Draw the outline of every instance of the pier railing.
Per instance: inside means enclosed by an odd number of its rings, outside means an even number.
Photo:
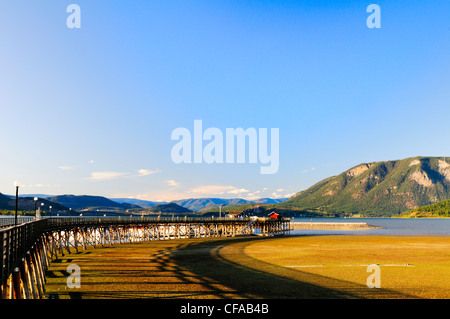
[[[2,227],[6,227],[13,226],[15,223],[15,218],[13,217],[1,217],[0,220],[0,228]],[[17,223],[20,224],[28,222],[33,221],[35,218],[31,216],[18,216],[17,219]]]
[[[22,267],[24,267],[24,261],[27,256],[30,256],[30,253],[39,240],[45,232],[47,227],[47,220],[39,220],[41,221],[29,222],[16,226],[0,229],[0,250],[1,258],[0,281],[1,287],[6,288],[8,279],[12,274],[19,274]],[[1,289],[1,293],[0,297],[4,297],[7,293],[6,289]],[[10,287],[10,289],[21,289],[18,287]],[[16,278],[17,283],[19,278]]]
[[[188,218],[112,217],[56,217],[31,221],[21,220],[21,224],[6,227],[0,228],[0,299],[43,298],[45,291],[45,272],[51,261],[66,252],[70,254],[72,249],[78,251],[79,247],[111,245],[132,242],[151,240],[159,240],[181,238],[220,237],[243,235],[283,235],[290,231],[289,219],[256,219],[202,218],[192,217]]]

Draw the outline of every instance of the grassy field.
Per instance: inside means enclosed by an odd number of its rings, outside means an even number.
[[[450,237],[412,236],[299,236],[272,238],[248,237],[170,240],[120,245],[113,247],[97,248],[61,256],[59,260],[52,262],[47,278],[47,292],[50,298],[251,298],[429,298],[450,298]],[[81,288],[67,288],[66,279],[68,275],[66,269],[69,264],[78,264],[81,270]],[[366,282],[368,275],[367,268],[368,264],[379,264],[381,288],[368,288]]]

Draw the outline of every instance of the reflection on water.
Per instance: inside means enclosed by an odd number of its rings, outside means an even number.
[[[327,222],[336,223],[340,222],[347,223],[358,223],[363,222],[375,226],[383,227],[383,229],[351,230],[304,230],[302,229],[290,231],[292,235],[308,234],[357,234],[386,235],[450,235],[450,218],[430,218],[418,219],[396,218],[294,218],[293,222]]]

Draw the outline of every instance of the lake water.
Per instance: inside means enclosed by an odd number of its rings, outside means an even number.
[[[382,235],[439,235],[450,236],[450,218],[430,218],[418,219],[396,218],[295,218],[292,222],[327,222],[336,223],[340,222],[347,223],[358,223],[363,222],[375,226],[383,227],[383,229],[351,230],[295,230],[291,231],[291,235],[310,234],[359,234]]]

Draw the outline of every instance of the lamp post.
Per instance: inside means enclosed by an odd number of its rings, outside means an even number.
[[[41,203],[41,210],[42,216],[44,213],[43,209],[44,207],[44,203]]]
[[[50,217],[52,217],[52,206],[49,206],[49,209]]]
[[[34,201],[35,215],[35,219],[37,216],[37,202],[38,198],[36,197],[34,197]]]
[[[14,224],[16,227],[17,223],[18,206],[18,194],[19,186],[20,186],[18,182],[15,182],[14,185],[16,189],[16,193],[15,206],[15,220]]]

